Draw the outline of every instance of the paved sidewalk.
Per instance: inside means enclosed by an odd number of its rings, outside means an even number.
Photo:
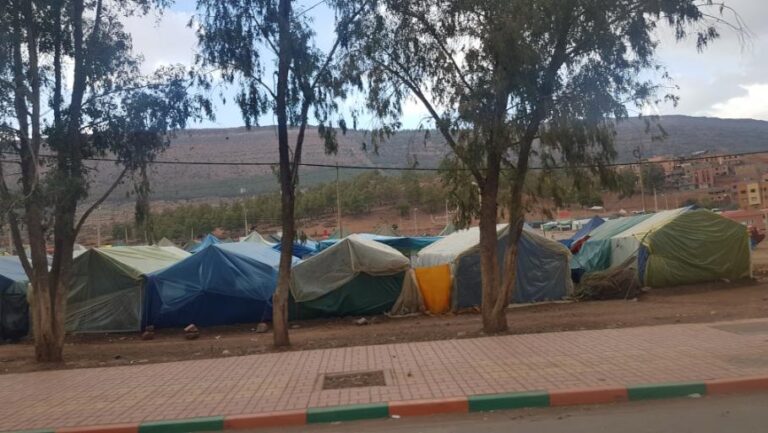
[[[506,336],[292,352],[135,366],[40,372],[0,376],[0,430],[9,430],[91,425],[223,415],[247,414],[349,404],[452,397],[504,392],[602,387],[665,382],[721,379],[768,374],[768,319],[729,323],[678,325],[620,329]],[[387,386],[322,391],[323,373],[384,370]]]

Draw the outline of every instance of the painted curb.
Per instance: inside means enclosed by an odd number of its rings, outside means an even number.
[[[547,407],[550,403],[548,391],[533,391],[531,392],[523,392],[494,394],[471,396],[468,397],[469,405],[469,411],[473,412],[499,410],[524,408],[533,407]]]
[[[116,424],[81,427],[70,427],[57,429],[55,433],[138,433],[139,429],[139,423],[125,423],[123,424]]]
[[[389,413],[388,402],[353,405],[324,407],[322,408],[311,408],[307,409],[307,424],[360,420],[367,419],[385,418],[389,417]]]
[[[716,395],[740,393],[744,393],[768,390],[768,377],[752,377],[748,378],[724,379],[718,380],[706,381],[707,394]]]
[[[457,413],[465,413],[469,412],[469,405],[468,398],[463,397],[457,398],[435,399],[422,400],[394,401],[389,403],[389,416],[422,416],[438,414]]]
[[[616,387],[504,393],[437,399],[397,401],[367,404],[336,406],[246,415],[219,416],[120,424],[49,429],[23,430],[12,433],[176,433],[282,427],[321,423],[387,418],[391,416],[417,416],[525,408],[614,403],[628,401],[682,397],[693,395],[719,395],[768,391],[768,376],[710,380],[699,382],[686,382],[646,384]]]
[[[224,416],[210,417],[191,418],[174,420],[162,421],[144,422],[139,425],[139,433],[184,433],[191,432],[220,431],[224,429]]]
[[[682,397],[697,394],[700,396],[706,395],[706,385],[702,382],[681,382],[677,383],[670,383],[650,384],[636,385],[627,387],[628,396],[630,401],[667,398]]]
[[[614,387],[612,388],[576,389],[551,391],[549,394],[550,400],[550,406],[564,406],[594,404],[606,404],[624,402],[629,400],[627,388],[623,387]]]
[[[251,429],[256,428],[279,427],[307,425],[307,410],[296,410],[294,411],[277,412],[249,415],[244,415],[228,416],[224,418],[224,429]]]

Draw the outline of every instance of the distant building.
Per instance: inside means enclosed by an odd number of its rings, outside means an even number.
[[[761,208],[768,204],[768,181],[743,181],[732,184],[731,189],[731,197],[734,203],[738,204],[741,209],[756,209]]]
[[[745,210],[725,211],[721,213],[721,215],[749,227],[756,227],[760,232],[765,231],[768,226],[768,209],[757,209],[755,210]]]

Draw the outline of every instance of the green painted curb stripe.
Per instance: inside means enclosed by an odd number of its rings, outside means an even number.
[[[221,431],[224,427],[224,416],[217,416],[215,417],[208,417],[181,419],[175,420],[146,422],[139,424],[139,433],[181,433],[201,431]]]
[[[693,394],[706,395],[706,384],[698,382],[683,382],[681,383],[668,383],[628,386],[627,388],[629,401],[636,400],[666,398],[687,396]]]
[[[378,403],[354,405],[325,407],[323,408],[311,408],[307,409],[307,423],[323,423],[341,421],[346,421],[381,418],[387,418],[389,415],[389,410],[388,403]]]
[[[470,412],[498,410],[531,407],[548,407],[550,402],[548,391],[534,391],[530,392],[507,393],[470,396],[468,398]]]

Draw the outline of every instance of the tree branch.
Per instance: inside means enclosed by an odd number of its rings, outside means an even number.
[[[79,220],[74,230],[74,236],[76,237],[86,220],[94,210],[104,202],[108,197],[117,187],[122,181],[128,170],[126,166],[120,174],[105,193],[85,211]]]

